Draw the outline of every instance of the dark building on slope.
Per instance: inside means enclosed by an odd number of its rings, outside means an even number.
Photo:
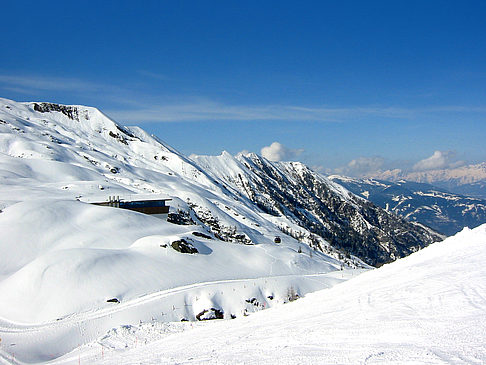
[[[146,214],[152,215],[162,219],[166,219],[169,212],[169,205],[165,204],[172,199],[157,199],[135,200],[126,200],[122,199],[118,196],[109,196],[108,201],[102,202],[96,202],[91,204],[103,206],[117,207],[118,208],[131,210]]]

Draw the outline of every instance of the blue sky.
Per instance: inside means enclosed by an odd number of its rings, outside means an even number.
[[[332,169],[346,166],[351,160],[364,162],[359,168],[411,167],[439,150],[449,163],[486,161],[486,16],[486,3],[482,1],[383,1],[357,2],[215,1],[73,2],[16,2],[2,3],[2,44],[0,56],[0,96],[20,101],[36,100],[96,106],[123,125],[137,124],[186,154],[219,154],[223,149],[233,153],[245,150],[258,152],[276,142],[270,150],[277,158],[302,160],[312,166]]]

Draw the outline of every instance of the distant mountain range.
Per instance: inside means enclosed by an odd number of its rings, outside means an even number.
[[[447,235],[452,235],[466,227],[474,228],[486,222],[486,200],[451,193],[444,189],[429,184],[403,180],[394,182],[376,179],[356,179],[335,175],[328,177],[333,181],[342,185],[354,193],[371,201],[386,210],[402,216],[411,221],[419,222]],[[485,164],[476,165],[477,177],[481,176],[481,171]],[[465,176],[463,181],[471,181],[472,177],[468,180]],[[429,175],[424,175],[432,178],[433,174]]]
[[[392,181],[396,182],[402,180],[430,184],[445,189],[450,192],[479,198],[486,199],[486,162],[473,165],[468,165],[450,169],[440,169],[424,171],[405,172],[399,169],[389,170],[373,174],[366,177],[374,178],[378,180]]]

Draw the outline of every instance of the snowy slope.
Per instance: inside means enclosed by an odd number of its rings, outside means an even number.
[[[98,342],[85,346],[62,358],[62,363],[130,364],[134,363],[155,364],[190,363],[199,364],[253,363],[306,364],[419,364],[484,364],[486,360],[486,251],[486,224],[472,230],[466,229],[454,236],[411,255],[326,290],[310,294],[306,298],[244,318],[192,327],[161,327],[150,323],[114,330],[101,337]]]
[[[233,185],[136,127],[122,127],[94,108],[43,103],[18,103],[1,98],[0,103],[0,255],[0,358],[6,361],[39,362],[57,358],[123,325],[136,325],[140,322],[166,323],[172,321],[241,317],[268,307],[274,307],[317,290],[330,287],[361,272],[357,267],[368,267],[355,257],[348,257],[296,220],[296,209],[290,214],[270,214]],[[140,197],[171,198],[168,222],[135,212],[92,205],[86,202],[106,200],[109,195],[119,195],[123,199]],[[357,201],[364,201],[331,182],[332,197],[337,199],[340,209],[354,213]],[[292,195],[291,183],[300,183],[301,176],[281,167],[264,165],[269,179],[286,179]],[[313,212],[302,205],[298,210],[299,214],[317,221]],[[392,238],[408,230],[396,221],[396,231],[389,233]],[[303,165],[294,165],[294,171],[307,171]],[[367,221],[358,216],[354,218],[366,227]],[[180,244],[193,253],[181,253]],[[422,244],[433,242],[431,233]],[[282,227],[289,230],[293,236],[282,233]],[[281,243],[274,243],[275,236],[281,236]],[[264,177],[262,168],[255,176]],[[382,212],[384,218],[392,215]]]
[[[341,253],[329,247],[329,255],[313,250],[306,244],[281,232],[278,225],[248,199],[243,198],[224,183],[210,176],[189,159],[136,127],[121,127],[94,108],[43,103],[18,103],[1,98],[0,103],[0,264],[0,359],[36,362],[56,358],[122,324],[133,324],[154,319],[158,322],[205,319],[214,317],[237,318],[258,310],[278,305],[313,291],[329,287],[359,272],[338,259]],[[86,202],[106,200],[109,195],[120,195],[121,199],[171,197],[168,222],[135,212],[92,205]],[[364,266],[358,258],[345,260],[353,267]],[[197,253],[179,253],[181,244]],[[293,225],[286,217],[279,217],[279,223]],[[275,236],[282,236],[279,245],[274,242]]]
[[[195,320],[198,314],[215,308],[223,313],[224,318],[236,317],[288,301],[290,288],[301,296],[313,291],[330,286],[354,274],[341,271],[339,262],[316,252],[311,259],[308,254],[299,254],[292,241],[285,241],[280,245],[270,243],[255,245],[240,245],[194,235],[194,231],[205,234],[201,227],[174,225],[146,215],[114,208],[94,206],[74,201],[40,199],[11,205],[0,215],[0,229],[4,235],[0,244],[1,269],[0,292],[0,343],[14,346],[3,350],[9,353],[14,352],[18,361],[35,362],[55,358],[121,324],[133,324],[154,319],[161,321]],[[173,250],[170,243],[182,239],[188,241],[198,250],[198,254],[185,254]],[[116,297],[121,303],[106,302]]]

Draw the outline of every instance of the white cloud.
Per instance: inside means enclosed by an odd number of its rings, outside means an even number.
[[[385,163],[385,159],[379,156],[367,157],[362,156],[352,160],[345,166],[335,169],[335,173],[340,174],[352,176],[364,176],[371,173],[379,171],[383,167]]]
[[[455,161],[456,153],[453,151],[435,151],[432,156],[429,157],[418,162],[413,166],[413,170],[418,171],[423,171],[439,169],[445,169],[458,167],[466,163],[463,161]]]
[[[271,161],[277,161],[290,160],[295,158],[300,155],[303,151],[303,149],[291,149],[285,146],[278,142],[274,142],[269,146],[263,147],[261,150],[261,155],[265,158]]]

